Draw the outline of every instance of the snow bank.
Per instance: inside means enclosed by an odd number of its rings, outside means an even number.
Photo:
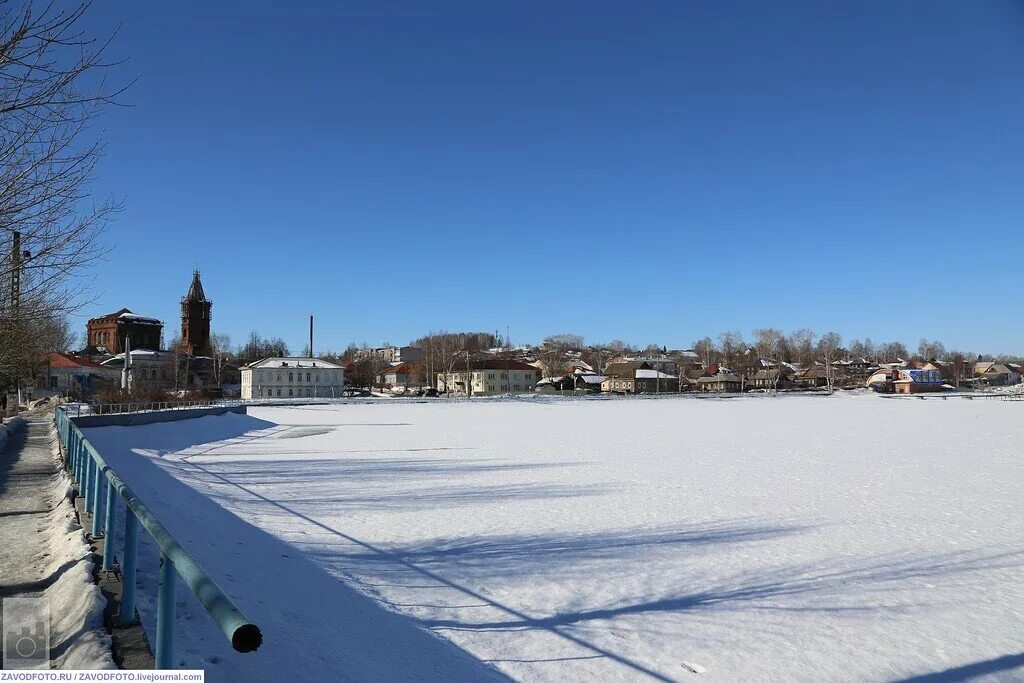
[[[58,579],[41,592],[48,599],[51,618],[51,656],[56,669],[117,669],[111,657],[111,640],[104,627],[103,618],[105,599],[93,578],[94,556],[85,536],[84,530],[77,520],[71,500],[71,483],[61,464],[60,475],[55,479],[54,494],[56,504],[48,515],[46,527],[48,554],[32,559],[40,563],[44,576],[59,575]],[[62,464],[62,457],[58,449],[56,431],[51,432],[54,458]]]
[[[0,448],[14,429],[27,432],[17,451],[5,455],[6,474],[0,482],[4,505],[0,520],[0,539],[4,551],[0,563],[0,583],[5,584],[4,596],[44,598],[47,602],[50,616],[51,661],[55,667],[81,669],[116,668],[110,654],[110,641],[104,630],[102,614],[105,602],[93,579],[93,556],[70,499],[70,482],[63,470],[55,430],[37,414],[28,421],[17,417],[0,427]]]
[[[16,429],[24,428],[24,420],[19,417],[13,417],[0,424],[0,449],[4,448],[9,434]]]

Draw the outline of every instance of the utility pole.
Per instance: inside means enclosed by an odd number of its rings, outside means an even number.
[[[24,342],[23,335],[24,331],[20,315],[21,279],[23,263],[31,257],[30,252],[21,248],[21,236],[20,231],[14,230],[12,234],[12,260],[10,302],[10,310],[11,324],[15,332],[15,344],[19,345]],[[16,375],[17,399],[19,406],[22,400],[22,367],[15,367]]]
[[[20,301],[21,248],[21,236],[19,231],[13,231],[12,258],[11,287],[10,299],[12,314],[16,314],[18,310]]]

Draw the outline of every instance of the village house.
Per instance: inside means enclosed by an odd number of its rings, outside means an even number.
[[[815,388],[826,387],[828,384],[828,374],[826,370],[823,366],[815,364],[796,373],[794,380],[795,384],[804,388]]]
[[[425,382],[425,369],[419,363],[403,362],[391,366],[385,370],[383,374],[384,384],[389,387],[401,387],[405,388],[422,386]]]
[[[833,368],[837,373],[836,377],[841,377],[845,380],[856,381],[862,380],[870,376],[877,367],[875,364],[863,357],[841,359],[833,364]]]
[[[1006,364],[989,361],[977,361],[974,366],[974,376],[980,383],[989,386],[1005,386],[1017,384],[1021,382],[1021,374]]]
[[[679,388],[679,382],[677,377],[651,367],[649,361],[621,361],[610,363],[605,370],[605,377],[601,383],[601,391],[623,394],[632,394],[678,392]]]
[[[928,370],[922,369],[905,368],[893,370],[898,376],[892,383],[894,393],[921,393],[941,391],[945,382],[941,372],[933,369]]]
[[[120,371],[94,362],[89,358],[60,353],[50,353],[43,357],[43,362],[36,370],[36,390],[33,395],[37,397],[60,395],[81,398],[88,397],[101,388],[119,386]]]
[[[268,398],[332,398],[341,396],[344,389],[344,370],[341,366],[318,358],[300,357],[278,357],[264,359],[240,368],[241,380],[241,399]]]
[[[738,392],[742,391],[743,381],[737,376],[729,372],[721,372],[711,376],[704,376],[697,378],[694,382],[694,386],[695,390],[703,393],[717,393]]]
[[[584,371],[577,369],[572,376],[574,387],[577,391],[583,391],[591,393],[596,393],[600,392],[602,388],[602,384],[607,376],[588,371]]]
[[[746,387],[750,389],[788,389],[792,384],[790,371],[786,366],[781,367],[765,368],[753,374],[746,382]]]
[[[907,361],[905,367],[909,369],[935,370],[939,371],[945,380],[953,380],[953,374],[950,366],[933,358],[925,360],[920,359]]]
[[[473,396],[493,395],[534,391],[537,384],[541,377],[541,370],[517,360],[495,358],[469,360],[468,363],[458,363],[451,373],[437,373],[437,390],[454,395]]]

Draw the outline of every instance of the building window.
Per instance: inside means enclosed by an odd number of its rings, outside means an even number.
[[[315,376],[315,380],[318,384],[320,381],[320,375],[318,372]]]
[[[288,396],[291,397],[293,396],[293,391],[290,387],[288,391]]]
[[[279,398],[281,395],[281,389],[279,388],[277,388],[276,393],[276,394]]]
[[[306,374],[306,382],[310,382],[311,380],[311,374],[312,373],[308,372]]]
[[[282,374],[279,372],[278,371],[276,378],[276,379],[279,383],[282,379]]]
[[[515,374],[514,372],[513,379],[515,380],[519,380],[520,378],[520,373],[516,372]]]
[[[289,383],[290,383],[294,382],[294,373],[290,372],[288,374],[288,379]]]

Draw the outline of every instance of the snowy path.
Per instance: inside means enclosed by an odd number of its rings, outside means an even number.
[[[954,680],[982,672],[1009,681],[1024,675],[1024,423],[1021,404],[973,401],[889,401],[870,396],[776,398],[436,403],[252,408],[248,416],[233,415],[137,428],[97,428],[87,433],[142,496],[157,498],[191,547],[267,632],[267,649],[250,658],[221,653],[188,603],[178,609],[196,619],[183,662],[205,667],[198,653],[215,653],[210,680],[268,679],[296,661],[313,662],[308,678],[318,680],[333,669],[353,679],[398,677],[391,653],[405,657],[431,640],[405,640],[427,628],[460,648],[434,651],[441,657],[466,654],[520,680],[892,680],[931,675]],[[353,648],[367,628],[379,637],[377,655],[367,658]],[[425,667],[420,678],[474,679]]]
[[[109,641],[102,629],[102,600],[99,590],[93,584],[90,552],[66,495],[67,481],[54,454],[50,414],[27,414],[27,426],[13,430],[0,452],[0,597],[41,597],[49,601],[52,659],[59,668],[114,668],[109,652]]]
[[[48,536],[37,531],[50,525],[50,514],[56,503],[54,499],[58,471],[51,452],[47,426],[37,420],[14,430],[5,446],[0,452],[0,566],[0,597],[19,597],[25,593],[34,594],[46,586],[47,581],[40,577],[42,567],[39,560],[48,550]]]

